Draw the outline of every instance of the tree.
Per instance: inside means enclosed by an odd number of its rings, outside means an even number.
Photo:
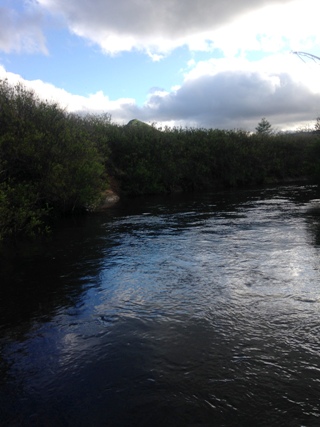
[[[0,238],[38,235],[42,230],[47,231],[46,223],[49,215],[54,216],[90,209],[99,203],[101,192],[107,184],[104,156],[108,156],[107,142],[105,129],[109,119],[88,119],[67,113],[55,104],[41,101],[34,92],[30,91],[22,85],[10,86],[6,80],[0,80]]]
[[[257,127],[255,128],[258,134],[265,135],[269,135],[273,132],[272,127],[272,126],[269,121],[265,118],[262,118]]]

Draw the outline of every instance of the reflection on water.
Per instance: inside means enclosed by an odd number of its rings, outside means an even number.
[[[294,186],[252,191],[142,199],[123,203],[106,213],[66,223],[50,242],[3,252],[0,314],[0,425],[11,426],[263,426],[311,426],[320,424],[320,329],[319,250],[320,220],[317,189],[311,186]]]

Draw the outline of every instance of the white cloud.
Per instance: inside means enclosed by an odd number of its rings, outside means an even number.
[[[253,130],[261,117],[267,117],[278,129],[285,129],[303,125],[313,120],[320,114],[320,89],[319,66],[315,64],[304,64],[295,55],[287,55],[271,57],[253,64],[243,59],[217,59],[197,64],[186,74],[184,84],[169,93],[155,93],[151,94],[143,110],[146,118],[162,122],[174,121],[185,126],[215,127],[228,129],[239,128]]]
[[[43,9],[63,18],[72,32],[97,44],[106,52],[111,54],[136,49],[142,50],[158,59],[160,55],[170,51],[179,46],[188,45],[191,50],[207,50],[213,47],[222,48],[226,53],[233,54],[239,50],[254,49],[276,51],[280,48],[287,45],[288,39],[292,40],[298,47],[314,34],[318,33],[317,17],[319,10],[318,0],[239,0],[235,2],[218,0],[161,0],[142,0],[138,1],[128,0],[97,0],[88,2],[87,0],[37,0]]]
[[[72,94],[63,89],[55,87],[54,85],[38,80],[29,81],[25,80],[20,76],[6,71],[4,67],[0,65],[0,79],[7,79],[9,83],[14,85],[18,83],[22,83],[27,88],[34,91],[41,99],[49,102],[58,103],[60,107],[70,112],[81,113],[98,113],[107,112],[111,114],[114,120],[124,124],[136,115],[138,108],[136,105],[135,100],[130,98],[121,98],[117,100],[110,100],[108,96],[101,91],[87,96],[88,97]]]
[[[209,51],[214,48],[221,49],[227,57],[250,51],[264,51],[274,53],[283,50],[304,50],[320,43],[320,34],[318,30],[318,20],[320,5],[318,0],[238,0],[233,2],[218,0],[161,0],[91,0],[24,0],[24,9],[2,7],[0,13],[0,49],[6,52],[15,51],[37,51],[46,52],[45,38],[43,34],[44,16],[56,19],[68,27],[71,32],[99,46],[106,54],[115,54],[122,51],[141,50],[156,61],[161,59],[164,55],[178,47],[186,45],[192,50]]]
[[[308,49],[320,42],[320,35],[318,29],[318,15],[320,11],[320,3],[316,0],[297,0],[289,2],[278,2],[278,5],[271,2],[263,8],[252,8],[253,10],[219,29],[213,34],[213,44],[223,50],[226,55],[233,56],[240,52],[254,51],[275,53],[281,51],[299,50]]]
[[[7,7],[0,7],[0,50],[1,50],[7,53],[14,51],[15,52],[22,52],[22,51],[31,53],[36,52],[40,52],[46,54],[47,50],[44,36],[41,29],[42,21],[42,14],[32,9],[26,10],[22,13]]]

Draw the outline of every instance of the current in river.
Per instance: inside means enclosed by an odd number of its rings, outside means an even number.
[[[39,242],[26,242],[12,246],[2,245],[0,258],[0,427],[94,427],[106,426],[115,427],[300,426],[320,426],[320,203],[318,187],[310,185],[291,185],[266,188],[122,200],[108,211],[65,220],[49,239]]]

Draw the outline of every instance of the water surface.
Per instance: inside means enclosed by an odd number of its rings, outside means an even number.
[[[105,213],[65,222],[51,241],[3,248],[1,253],[0,320],[0,426],[307,426],[320,426],[320,202],[316,187],[303,185],[243,191],[222,192],[189,196],[178,195],[159,198],[144,198],[123,202]]]

